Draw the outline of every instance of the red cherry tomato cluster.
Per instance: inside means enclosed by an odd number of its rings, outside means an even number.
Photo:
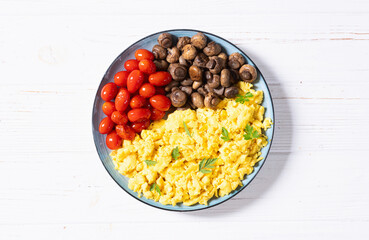
[[[133,140],[136,133],[139,133],[150,126],[151,121],[159,120],[163,118],[166,110],[167,112],[171,105],[170,99],[166,97],[164,87],[172,81],[171,75],[167,72],[162,71],[156,72],[156,65],[153,63],[154,57],[153,53],[145,49],[138,49],[135,53],[135,59],[128,60],[124,63],[125,71],[121,71],[115,74],[114,81],[107,84],[101,89],[101,97],[105,102],[101,108],[106,116],[100,123],[98,131],[102,134],[107,134],[106,141],[107,147],[113,150],[121,147],[123,140]]]

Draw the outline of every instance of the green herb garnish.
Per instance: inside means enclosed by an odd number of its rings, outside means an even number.
[[[221,139],[223,139],[225,141],[229,141],[230,140],[229,136],[229,132],[223,127],[222,128],[222,134]]]
[[[251,92],[247,92],[246,94],[242,96],[243,95],[237,94],[236,100],[235,101],[240,103],[243,104],[246,102],[248,102],[250,97],[253,97],[253,94]]]
[[[180,155],[178,146],[176,146],[172,151],[172,155],[173,159],[177,160],[177,159]]]
[[[259,137],[259,135],[258,131],[253,128],[253,127],[248,124],[247,124],[244,130],[245,132],[244,136],[243,134],[245,140],[249,140],[254,139]]]
[[[149,166],[153,166],[154,165],[158,163],[156,161],[148,160],[143,161]]]
[[[211,173],[212,170],[209,169],[213,169],[215,166],[213,165],[218,158],[210,159],[210,158],[206,160],[205,158],[200,162],[199,167],[199,171],[203,173],[204,174]]]
[[[186,133],[187,133],[188,136],[192,137],[191,133],[190,133],[188,128],[185,122],[183,121],[184,128]]]
[[[153,183],[150,187],[150,191],[154,190],[159,193],[160,197],[161,196],[161,192],[159,186],[155,183]]]

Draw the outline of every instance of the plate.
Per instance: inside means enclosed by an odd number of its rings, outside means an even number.
[[[261,150],[261,156],[264,158],[254,167],[254,171],[243,180],[243,185],[224,197],[214,198],[209,201],[207,205],[198,204],[191,206],[187,206],[180,204],[175,206],[169,205],[163,205],[160,203],[144,197],[138,198],[138,194],[128,188],[128,178],[120,174],[115,168],[112,159],[109,155],[111,151],[106,147],[105,140],[105,135],[100,134],[98,130],[100,121],[105,117],[102,108],[103,101],[100,96],[100,92],[103,86],[109,82],[113,82],[113,79],[116,72],[124,70],[124,62],[129,59],[133,59],[136,50],[142,48],[150,50],[157,42],[158,37],[162,32],[167,32],[177,37],[188,36],[192,36],[198,32],[204,33],[210,41],[214,41],[222,46],[223,49],[228,55],[234,52],[240,52],[245,58],[248,64],[252,65],[258,70],[258,77],[254,84],[254,89],[264,91],[264,99],[262,104],[265,108],[265,117],[270,117],[275,124],[272,98],[266,82],[263,76],[251,59],[240,49],[230,42],[216,35],[202,31],[182,29],[158,32],[145,37],[130,46],[119,55],[113,62],[107,70],[98,88],[93,105],[92,116],[92,126],[93,136],[97,151],[103,165],[115,182],[125,191],[130,195],[140,201],[151,206],[162,209],[176,211],[192,211],[204,209],[218,205],[230,199],[246,188],[249,183],[253,180],[265,162],[271,146],[274,132],[274,125],[269,129],[265,133],[268,138],[268,145]]]

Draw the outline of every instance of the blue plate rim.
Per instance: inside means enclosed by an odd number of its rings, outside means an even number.
[[[149,206],[159,209],[174,212],[190,212],[203,210],[211,208],[219,205],[226,202],[231,199],[237,195],[247,187],[256,177],[261,170],[265,163],[267,159],[271,149],[273,141],[275,128],[276,125],[275,120],[275,113],[273,99],[268,85],[263,75],[257,66],[251,58],[247,54],[234,44],[226,39],[215,34],[204,31],[193,29],[170,29],[153,33],[142,38],[138,40],[129,46],[117,56],[114,60],[109,66],[103,76],[102,80],[101,80],[96,92],[92,112],[92,133],[96,150],[99,156],[101,163],[110,176],[116,183],[116,184],[132,197],[137,200]],[[179,31],[192,31],[199,32],[216,37],[222,40],[235,47],[239,51],[245,55],[252,63],[265,82],[268,94],[270,97],[272,107],[273,119],[272,118],[273,125],[271,137],[269,142],[270,146],[258,170],[250,181],[242,187],[230,197],[224,200],[213,205],[207,205],[206,207],[193,209],[170,209],[159,206],[152,205],[133,195],[121,186],[118,181],[114,178],[105,165],[103,161],[103,157],[98,150],[98,146],[94,134],[94,122],[93,118],[94,106],[96,105],[97,97],[99,93],[99,89],[102,87],[103,81],[109,70],[112,66],[119,58],[123,54],[130,48],[134,45],[140,42],[157,34],[168,32],[177,32]]]

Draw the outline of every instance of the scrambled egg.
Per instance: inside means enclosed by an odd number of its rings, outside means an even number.
[[[111,153],[116,169],[122,174],[130,178],[128,187],[144,197],[158,201],[162,204],[173,204],[182,203],[186,205],[192,205],[198,203],[207,205],[208,201],[213,197],[225,196],[241,185],[245,175],[252,173],[254,165],[262,159],[260,151],[267,143],[267,138],[263,133],[272,123],[270,118],[264,119],[264,107],[260,105],[263,98],[263,92],[252,90],[252,84],[240,82],[241,95],[250,92],[254,95],[244,104],[238,103],[233,99],[225,99],[221,101],[215,110],[204,108],[194,110],[176,111],[170,114],[167,119],[153,122],[148,130],[143,130],[141,136],[137,135],[133,141],[124,141],[122,148],[116,150]],[[199,163],[204,159],[217,158],[210,173],[205,174],[199,171]],[[245,140],[243,136],[245,127],[249,124],[260,134],[256,139]],[[230,141],[225,141],[221,138],[222,134],[222,126],[228,130]],[[172,152],[177,146],[179,150],[179,156],[176,161],[172,156]],[[155,165],[147,164],[145,160],[155,161]],[[185,122],[191,137],[186,132],[183,122]]]

